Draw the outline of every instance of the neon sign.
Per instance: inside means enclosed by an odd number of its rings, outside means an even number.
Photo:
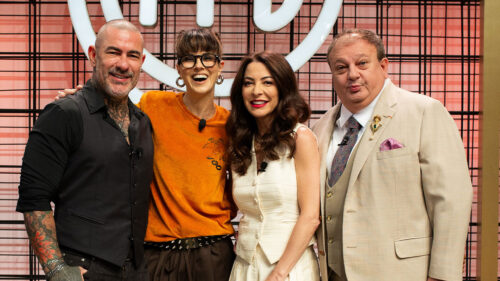
[[[285,57],[295,72],[309,60],[320,47],[327,37],[335,22],[342,3],[342,0],[325,0],[315,23],[310,32],[300,44]],[[253,21],[258,29],[267,32],[274,32],[289,24],[299,11],[303,0],[284,0],[279,9],[271,12],[272,0],[254,0],[253,9]],[[68,0],[68,6],[73,26],[81,46],[88,57],[88,46],[95,44],[96,34],[92,27],[85,0]],[[146,56],[142,69],[152,77],[163,83],[180,90],[186,90],[175,85],[178,75],[177,71],[163,63],[145,49],[144,52]],[[214,0],[197,0],[197,7],[196,24],[201,27],[212,27],[214,18]],[[139,6],[139,22],[144,26],[152,26],[156,24],[157,6],[157,0],[141,0]],[[117,0],[101,0],[101,5],[106,21],[124,18]],[[233,79],[227,79],[220,85],[216,85],[215,96],[228,96]],[[138,101],[143,92],[135,88],[130,95],[132,100]]]

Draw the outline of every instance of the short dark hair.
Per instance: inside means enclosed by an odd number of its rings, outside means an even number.
[[[335,36],[327,51],[327,59],[329,64],[330,56],[334,49],[335,45],[339,38],[347,35],[356,34],[360,35],[359,38],[364,40],[375,47],[377,52],[377,57],[379,61],[386,57],[385,50],[384,46],[381,39],[377,34],[370,30],[362,29],[347,29],[340,33]]]
[[[202,51],[207,51],[212,52],[221,58],[222,56],[222,44],[220,39],[219,34],[208,28],[196,28],[188,30],[182,30],[178,35],[176,41],[176,53],[177,59],[195,52]]]
[[[244,103],[242,93],[246,70],[249,64],[253,62],[258,62],[263,63],[272,76],[278,91],[279,100],[276,108],[273,113],[270,130],[262,136],[258,137],[264,154],[264,158],[270,160],[275,160],[279,158],[277,150],[283,145],[288,148],[290,153],[288,157],[292,157],[295,151],[295,140],[293,136],[293,130],[297,123],[307,121],[310,115],[310,108],[299,93],[297,82],[294,71],[286,60],[281,54],[265,51],[248,56],[243,59],[232,85],[230,99],[232,108],[226,126],[226,130],[229,141],[228,152],[227,156],[232,170],[241,175],[245,174],[252,160],[251,153],[251,149],[253,137],[258,135],[258,130],[255,118],[247,110]]]

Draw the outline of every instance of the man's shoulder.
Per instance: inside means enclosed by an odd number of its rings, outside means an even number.
[[[74,139],[78,139],[81,134],[81,131],[83,127],[82,115],[79,106],[73,97],[66,97],[47,104],[46,106],[37,119],[34,127],[32,131],[53,136],[60,139],[65,138],[65,133],[69,133],[73,136],[78,136]]]
[[[416,109],[420,110],[424,110],[429,107],[435,107],[433,106],[443,107],[442,103],[438,100],[432,97],[422,94],[414,92],[395,86],[393,88],[393,92],[396,96],[398,103],[399,104],[404,107],[405,106]]]
[[[57,100],[50,103],[46,105],[41,115],[63,115],[69,117],[77,115],[80,116],[80,109],[75,98],[76,97],[69,96]]]
[[[317,134],[321,132],[324,128],[326,126],[331,122],[333,122],[335,112],[338,112],[338,108],[341,104],[338,104],[333,107],[329,109],[326,113],[322,115],[318,121],[316,121],[312,127],[313,132]]]
[[[81,90],[79,91],[73,95],[69,95],[65,97],[59,98],[59,99],[52,102],[54,104],[60,107],[65,110],[73,110],[79,107],[77,103],[80,99],[82,95]]]

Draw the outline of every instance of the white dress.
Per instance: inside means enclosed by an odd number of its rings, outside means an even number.
[[[241,176],[233,172],[233,197],[242,215],[238,230],[238,236],[236,251],[237,256],[231,272],[230,281],[254,281],[265,280],[278,262],[284,251],[299,214],[299,209],[297,197],[297,187],[294,158],[287,158],[288,152],[283,149],[278,160],[269,161],[264,172],[257,173],[256,155],[252,143],[252,162],[245,175]],[[319,273],[317,259],[313,247],[314,237],[300,259],[291,271],[287,280],[292,281],[315,281],[319,280]],[[294,131],[299,127],[304,125],[298,123]]]

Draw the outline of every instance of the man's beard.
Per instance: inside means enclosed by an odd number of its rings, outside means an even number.
[[[96,83],[97,88],[101,89],[105,93],[108,98],[121,100],[127,97],[129,93],[134,87],[137,83],[138,77],[134,78],[134,74],[130,71],[124,72],[118,71],[115,67],[107,72],[106,76],[102,75],[97,75]],[[120,83],[113,84],[111,83],[107,83],[108,78],[114,74],[120,77],[132,79],[122,84]],[[128,87],[122,90],[115,90],[113,85],[121,86],[120,85],[126,86],[128,83]]]

